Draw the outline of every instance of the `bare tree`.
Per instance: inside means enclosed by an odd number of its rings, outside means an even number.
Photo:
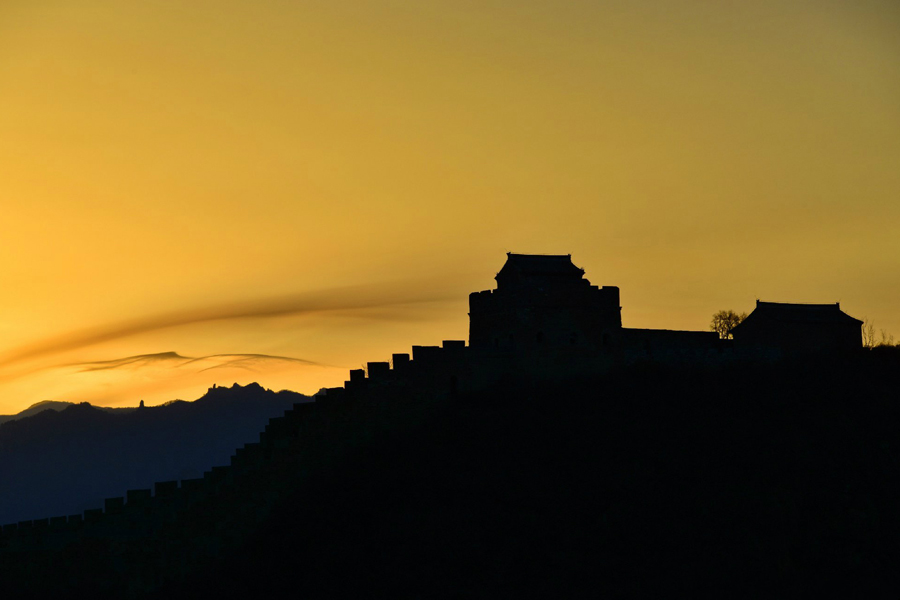
[[[721,339],[732,339],[731,330],[748,317],[748,313],[744,312],[739,314],[731,310],[720,310],[713,315],[710,325],[710,330],[718,333]]]
[[[894,336],[888,333],[885,329],[881,329],[880,334],[881,332],[881,337],[880,342],[876,345],[881,346],[894,346]]]
[[[865,349],[870,349],[876,346],[876,332],[874,324],[867,319],[869,318],[864,318],[862,329],[862,344]]]

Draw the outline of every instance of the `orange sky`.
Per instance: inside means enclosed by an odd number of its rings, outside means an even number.
[[[839,302],[846,312],[900,336],[900,7],[895,1],[760,0],[749,3],[642,1],[253,1],[30,1],[0,3],[0,415],[49,399],[128,405],[194,398],[212,383],[250,382],[307,392],[344,381],[346,369],[419,345],[467,336],[467,292],[491,287],[506,252],[570,253],[594,284],[621,286],[624,322],[631,327],[705,329],[716,309],[752,310],[754,301]],[[203,360],[189,362],[171,355],[121,362],[120,358],[167,353]],[[265,355],[302,359],[310,363],[234,355]]]

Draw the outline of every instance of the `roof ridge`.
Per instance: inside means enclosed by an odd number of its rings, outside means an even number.
[[[819,307],[840,308],[840,302],[826,303],[798,303],[780,302],[776,302],[757,300],[757,305],[791,306],[802,307]]]
[[[507,252],[507,256],[510,257],[514,256],[521,257],[527,257],[550,258],[567,258],[571,259],[571,254],[529,254],[521,253]]]

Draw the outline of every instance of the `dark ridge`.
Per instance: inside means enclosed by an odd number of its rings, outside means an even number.
[[[112,503],[108,508],[103,535],[84,535],[60,550],[6,555],[0,573],[12,594],[26,588],[36,594],[91,593],[98,597],[176,598],[257,596],[486,598],[524,596],[652,597],[668,593],[714,592],[732,597],[792,597],[826,591],[844,596],[877,597],[900,590],[900,445],[897,353],[882,352],[848,359],[794,361],[771,365],[677,368],[644,364],[599,377],[527,384],[511,379],[485,390],[456,396],[391,388],[326,397],[272,420],[260,442],[238,451],[229,470],[208,472],[200,487],[186,486],[170,501],[157,490],[156,513],[124,513]],[[149,527],[143,535],[128,534],[128,527]]]
[[[37,403],[18,413],[13,415],[0,415],[0,425],[10,421],[17,420],[33,416],[46,411],[62,411],[75,404],[71,402],[61,401],[46,400]],[[122,414],[135,410],[135,407],[95,407],[100,410],[111,413]]]
[[[639,367],[605,378],[531,387],[509,384],[436,406],[413,425],[400,427],[347,454],[337,467],[317,470],[245,544],[165,587],[156,598],[188,598],[196,594],[295,594],[300,597],[338,597],[365,594],[388,597],[643,597],[704,591],[735,597],[793,597],[816,591],[872,597],[900,589],[900,441],[897,375],[900,361],[894,360],[803,362],[761,368],[689,369]]]

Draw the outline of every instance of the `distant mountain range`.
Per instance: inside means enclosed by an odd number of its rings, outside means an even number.
[[[18,413],[13,415],[0,415],[0,424],[19,419],[36,415],[46,410],[50,410],[59,412],[75,405],[75,403],[62,401],[45,400],[37,403]],[[116,408],[106,407],[93,407],[102,411],[117,414],[124,414],[136,410],[134,407]]]
[[[176,401],[157,407],[112,409],[53,401],[39,403],[16,415],[0,417],[0,502],[0,524],[56,515],[76,514],[86,509],[102,507],[104,498],[123,495],[127,489],[151,488],[154,482],[198,477],[212,466],[227,464],[236,448],[256,439],[271,417],[279,416],[296,402],[312,401],[309,397],[290,391],[273,392],[254,383],[243,387],[236,384],[232,388],[213,387],[201,398],[193,402]]]

